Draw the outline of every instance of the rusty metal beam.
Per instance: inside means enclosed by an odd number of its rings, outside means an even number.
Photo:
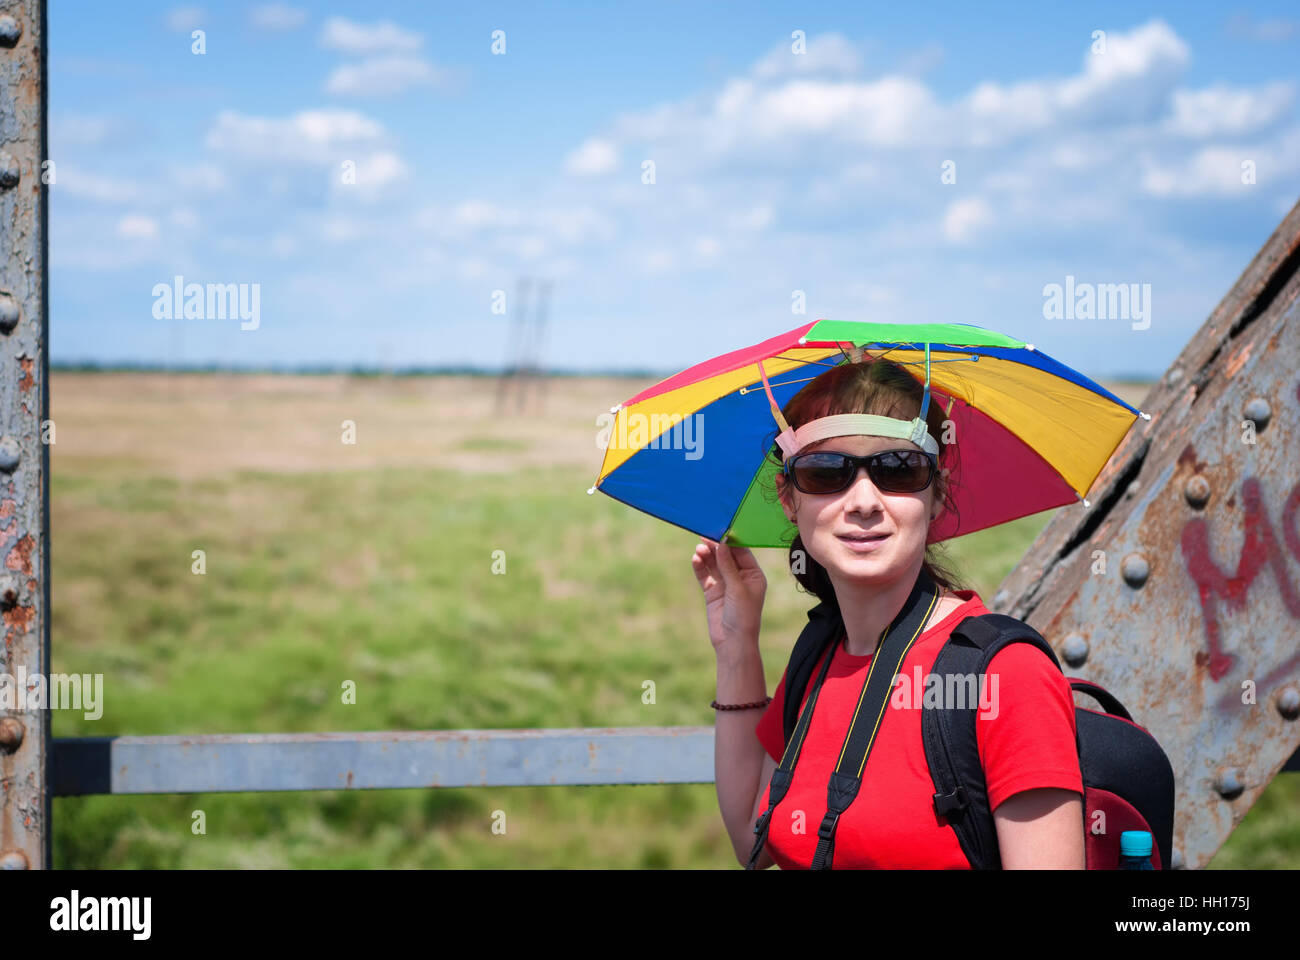
[[[1300,208],[1297,203],[1141,405],[1153,418],[1135,424],[1088,495],[1093,506],[1064,508],[1056,514],[994,597],[991,609],[1027,620],[1055,645],[1068,675],[1095,679],[1116,694],[1168,752],[1177,780],[1173,867],[1197,868],[1206,864],[1300,743],[1300,425]],[[1142,333],[1135,330],[1129,350],[1140,351]]]
[[[3,646],[0,650],[0,671],[13,678],[21,665],[28,675],[49,675],[48,449],[43,424],[48,420],[47,199],[43,162],[47,155],[45,13],[44,0],[0,0],[0,236],[6,256],[0,279],[0,551],[0,607],[3,611]],[[45,708],[7,710],[0,701],[0,868],[44,868],[50,866],[50,797],[46,775],[51,713]]]

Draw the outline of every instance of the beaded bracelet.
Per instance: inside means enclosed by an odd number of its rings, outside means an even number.
[[[729,705],[719,704],[715,699],[711,702],[710,706],[717,710],[734,710],[752,708],[766,707],[772,700],[772,696],[767,696],[764,700],[750,703]]]

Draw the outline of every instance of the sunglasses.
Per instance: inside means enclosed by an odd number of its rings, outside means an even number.
[[[807,494],[833,494],[847,489],[857,476],[859,467],[865,467],[872,483],[881,491],[895,493],[916,493],[930,486],[937,467],[937,457],[922,451],[910,450],[893,450],[863,456],[827,451],[818,451],[796,456],[785,464],[784,473],[793,480],[796,489]]]

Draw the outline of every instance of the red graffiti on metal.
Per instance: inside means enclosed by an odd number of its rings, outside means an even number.
[[[1222,649],[1217,601],[1222,600],[1227,609],[1240,612],[1245,609],[1251,585],[1267,563],[1271,569],[1287,611],[1292,618],[1300,619],[1300,592],[1292,582],[1283,545],[1300,562],[1300,533],[1297,529],[1297,515],[1300,511],[1300,482],[1293,486],[1281,512],[1282,536],[1281,543],[1271,524],[1258,477],[1244,478],[1241,487],[1243,542],[1235,574],[1222,570],[1211,556],[1207,520],[1198,516],[1185,524],[1181,537],[1182,552],[1187,570],[1197,587],[1205,624],[1207,649],[1197,653],[1197,665],[1207,666],[1211,679],[1218,681],[1231,670],[1238,658]],[[1288,675],[1300,660],[1299,652],[1279,665],[1257,684],[1264,689]],[[1189,445],[1179,459],[1195,463],[1195,450]],[[1225,699],[1236,699],[1237,691],[1225,692]]]

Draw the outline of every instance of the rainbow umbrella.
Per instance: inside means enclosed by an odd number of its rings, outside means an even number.
[[[969,324],[889,324],[820,320],[686,369],[614,407],[603,463],[591,489],[704,537],[746,547],[788,547],[797,532],[776,502],[774,476],[779,468],[767,455],[779,429],[768,397],[781,408],[809,380],[837,364],[885,356],[929,384],[931,401],[943,404],[957,442],[946,449],[939,468],[947,468],[956,512],[944,511],[931,526],[928,542],[946,540],[1079,500],[1086,506],[1090,487],[1136,418],[1150,418],[1091,380],[1018,339]]]

